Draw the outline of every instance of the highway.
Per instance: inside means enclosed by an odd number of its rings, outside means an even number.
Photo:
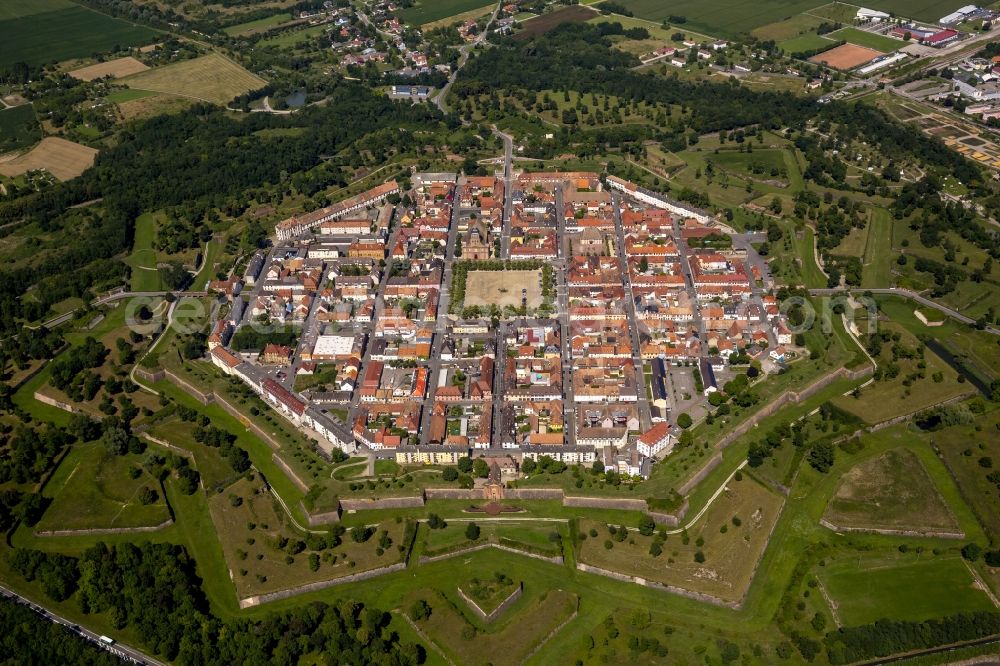
[[[29,607],[43,618],[51,622],[62,625],[101,648],[128,662],[139,664],[147,664],[153,666],[166,666],[165,664],[130,646],[118,642],[109,645],[100,640],[100,635],[83,627],[79,626],[5,587],[0,586],[0,593],[9,600]]]

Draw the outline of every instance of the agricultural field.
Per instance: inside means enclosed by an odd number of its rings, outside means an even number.
[[[168,65],[150,70],[122,79],[122,83],[134,89],[165,93],[187,97],[222,105],[228,104],[234,97],[262,87],[266,82],[220,54],[211,54],[205,56]]]
[[[572,5],[528,20],[521,24],[521,28],[515,33],[515,39],[526,40],[538,35],[544,34],[553,28],[563,23],[576,23],[585,22],[593,18],[597,15],[595,10],[582,5]]]
[[[974,578],[962,560],[958,557],[908,556],[882,556],[844,557],[813,570],[835,607],[834,612],[842,625],[851,626],[873,622],[886,617],[917,621],[962,612],[994,609],[988,595],[976,587]]]
[[[762,3],[750,4],[736,0],[712,0],[706,3],[695,0],[679,0],[667,3],[660,0],[620,0],[621,4],[638,17],[659,23],[673,16],[682,16],[687,19],[683,26],[711,35],[726,37],[736,37],[805,13],[847,23],[852,23],[858,7],[840,3],[828,3],[821,0],[766,0]],[[872,0],[864,6],[924,21],[935,21],[944,15],[962,6],[961,0],[918,0],[915,4],[901,0]]]
[[[417,27],[436,22],[484,7],[483,0],[419,0],[410,7],[398,10],[396,13],[400,20],[411,26]]]
[[[430,606],[430,617],[414,621],[417,627],[430,638],[434,645],[448,656],[451,663],[468,664],[480,664],[491,663],[497,666],[520,664],[548,639],[553,632],[576,613],[578,602],[577,595],[558,589],[549,589],[544,592],[531,594],[526,590],[525,595],[490,628],[482,628],[477,620],[471,620],[471,611],[459,609],[467,604],[461,601],[454,602],[439,591],[419,590],[410,596],[403,608],[409,610],[415,602],[422,600]]]
[[[851,44],[869,48],[885,53],[889,53],[905,46],[907,42],[851,27],[847,27],[840,30],[830,33],[829,37],[835,40],[844,40]]]
[[[47,0],[37,3],[16,0],[3,3],[5,8],[0,8],[0,33],[5,37],[0,43],[0,68],[18,62],[24,62],[30,65],[53,63],[73,58],[88,57],[95,53],[107,52],[116,47],[136,46],[151,42],[157,33],[149,28],[121,20],[69,2]]]
[[[70,71],[69,75],[84,81],[90,81],[105,77],[116,79],[148,70],[148,66],[133,57],[129,56],[94,64]]]
[[[277,502],[264,487],[260,479],[252,475],[235,483],[209,498],[209,506],[238,595],[241,599],[318,581],[330,580],[399,562],[401,558],[399,547],[403,542],[404,523],[388,523],[371,530],[365,541],[358,543],[350,532],[343,534],[336,545],[327,537],[307,550],[305,538],[287,523],[288,519]],[[359,526],[355,530],[370,529]]]
[[[611,534],[608,525],[586,520],[580,521],[580,533],[587,536],[580,549],[579,561],[601,568],[712,596],[725,601],[741,601],[748,590],[758,562],[767,544],[782,507],[782,499],[746,474],[739,480],[734,478],[697,524],[680,534],[670,534],[664,542],[653,536],[643,536],[631,530],[624,541],[618,541],[618,534]],[[651,549],[659,541],[662,553],[652,555]]]
[[[959,526],[917,456],[905,448],[889,449],[878,456],[857,464],[842,476],[840,483],[823,517],[837,527],[863,529],[883,529],[924,532],[945,531],[955,532]]]
[[[154,527],[170,520],[170,514],[159,481],[142,468],[144,454],[113,455],[100,443],[75,446],[60,465],[61,484],[55,491],[52,503],[46,510],[35,530],[41,532],[52,530],[71,530]],[[143,497],[145,489],[155,494]]]
[[[711,35],[733,37],[750,32],[756,28],[780,21],[822,4],[816,0],[791,0],[787,2],[776,0],[767,0],[761,3],[749,4],[736,0],[714,0],[710,2],[700,2],[696,0],[679,0],[675,2],[665,3],[660,0],[621,0],[621,4],[634,13],[638,17],[654,21],[658,23],[672,16],[683,16],[687,19],[683,26]]]
[[[77,177],[93,165],[98,150],[56,137],[47,137],[28,152],[10,159],[0,158],[0,175],[11,177],[17,176],[31,170],[44,169],[62,182]]]
[[[525,290],[527,308],[536,308],[542,304],[541,270],[529,271],[468,271],[464,303],[466,307],[475,305],[488,307],[494,304],[501,308],[509,306],[520,307],[522,302],[522,290]]]
[[[25,104],[11,108],[0,109],[0,153],[30,146],[41,138],[40,128],[35,113],[31,104]],[[2,157],[0,157],[0,164],[2,164]]]

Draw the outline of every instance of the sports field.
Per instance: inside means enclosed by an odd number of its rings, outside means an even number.
[[[993,610],[993,606],[986,594],[974,586],[974,579],[960,558],[925,555],[921,558],[884,556],[849,557],[829,563],[824,567],[814,570],[836,607],[836,613],[843,625],[850,626],[869,623],[884,618],[918,621],[960,612],[979,610]]]
[[[526,291],[526,301],[529,308],[537,307],[542,304],[541,277],[541,270],[529,270],[527,271],[470,271],[467,276],[467,282],[464,306],[489,306],[494,304],[501,308],[508,306],[520,307],[522,299],[522,289]]]
[[[64,181],[77,177],[93,164],[98,150],[57,137],[47,137],[28,152],[6,162],[0,160],[0,174],[13,177],[34,169],[44,169],[60,180]]]
[[[862,65],[881,55],[880,51],[849,44],[844,44],[809,58],[809,62],[821,63],[840,70],[848,70]]]
[[[860,463],[844,474],[835,494],[829,503],[824,517],[838,527],[868,529],[887,529],[921,531],[957,531],[958,524],[918,458],[910,450],[898,448],[889,450],[876,457]]]
[[[31,104],[25,104],[17,107],[0,110],[0,153],[28,146],[38,141],[41,136],[35,113]]]
[[[0,7],[0,67],[22,61],[30,65],[41,65],[108,51],[115,47],[140,45],[151,41],[157,33],[149,28],[114,18],[63,0],[40,0],[36,3],[25,0],[5,0]]]
[[[116,79],[141,72],[150,68],[140,61],[131,56],[98,63],[77,69],[69,72],[70,76],[85,81],[90,81],[108,76]]]
[[[420,26],[442,20],[466,12],[480,8],[484,6],[483,0],[420,0],[411,7],[399,10],[397,14],[400,20],[412,26]]]
[[[267,82],[252,74],[234,62],[217,53],[153,69],[122,79],[121,82],[131,88],[172,94],[224,105],[237,96],[264,86]]]
[[[884,53],[889,53],[905,46],[907,42],[851,27],[847,27],[829,34],[829,37],[835,40],[844,40],[852,44],[877,50]]]

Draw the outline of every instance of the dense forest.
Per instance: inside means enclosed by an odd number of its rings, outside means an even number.
[[[802,129],[807,121],[818,121],[822,131],[834,127],[843,141],[860,136],[879,145],[881,152],[888,157],[914,156],[932,166],[946,168],[965,183],[973,184],[982,179],[980,171],[972,163],[940,143],[893,121],[881,110],[868,106],[843,103],[817,104],[814,100],[789,93],[753,91],[733,80],[725,83],[694,83],[632,70],[640,62],[636,57],[613,48],[609,36],[616,31],[611,27],[585,24],[564,24],[530,41],[506,39],[470,60],[452,89],[460,99],[493,94],[513,94],[517,91],[569,90],[615,96],[632,101],[676,105],[690,114],[654,129],[645,126],[603,129],[621,140],[656,139],[680,149],[697,134],[757,126],[772,129],[787,128]],[[820,164],[810,173],[821,174],[827,170]],[[843,180],[843,176],[835,171],[831,180]],[[826,182],[826,178],[815,177],[818,182]]]
[[[344,82],[323,106],[311,107],[292,117],[258,113],[235,117],[216,107],[200,104],[184,114],[162,115],[124,130],[116,146],[101,152],[94,167],[76,179],[0,204],[0,223],[34,224],[46,232],[62,232],[74,240],[46,249],[31,266],[0,270],[0,332],[15,332],[18,319],[35,320],[45,315],[53,304],[71,296],[85,296],[92,287],[124,282],[129,267],[114,258],[132,247],[135,218],[143,211],[183,205],[187,210],[218,208],[233,216],[243,214],[248,204],[247,192],[256,188],[295,189],[311,196],[325,188],[347,184],[337,169],[313,168],[332,161],[342,150],[357,155],[355,145],[362,139],[373,160],[383,162],[398,153],[426,143],[414,136],[413,128],[432,129],[440,125],[441,113],[434,107],[394,102],[359,84]],[[100,199],[100,205],[74,210],[71,206]],[[20,297],[35,284],[37,299],[27,300]],[[295,128],[297,134],[268,135],[268,131]],[[74,272],[74,280],[62,279],[69,271]]]
[[[346,599],[333,606],[318,602],[260,620],[222,621],[211,615],[191,558],[183,547],[169,544],[123,544],[111,547],[100,542],[77,558],[25,549],[13,551],[12,567],[27,580],[38,579],[49,597],[61,601],[73,594],[83,613],[107,613],[116,628],[130,629],[148,651],[179,664],[296,664],[303,655],[316,655],[320,663],[407,666],[424,662],[425,654],[421,646],[401,642],[397,633],[388,629],[390,614]]]
[[[85,639],[75,635],[67,628],[40,617],[27,607],[7,599],[0,599],[0,664],[71,664],[81,666],[113,666],[121,663],[119,659],[98,648]]]

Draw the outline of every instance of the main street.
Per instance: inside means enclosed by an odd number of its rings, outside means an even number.
[[[626,315],[629,321],[629,328],[631,340],[633,366],[635,370],[637,389],[640,393],[640,397],[638,401],[640,426],[643,431],[647,431],[651,426],[651,418],[642,357],[641,337],[638,327],[638,321],[635,306],[635,300],[631,285],[630,272],[625,251],[625,238],[621,212],[622,200],[617,192],[612,192],[613,216],[615,225],[617,253],[622,270],[622,278],[625,296]]]
[[[575,443],[577,430],[576,424],[575,397],[572,376],[570,301],[568,292],[567,277],[569,261],[565,219],[563,186],[555,188],[555,211],[559,240],[557,245],[558,259],[553,264],[553,272],[555,277],[557,318],[560,328],[562,383],[564,400],[564,428],[568,441]]]
[[[461,211],[457,195],[452,206],[448,237],[445,249],[445,257],[437,308],[437,313],[430,357],[428,361],[428,372],[427,385],[420,424],[419,444],[426,444],[430,433],[430,423],[436,394],[438,378],[441,368],[441,352],[444,340],[448,333],[451,320],[449,315],[450,293],[453,272],[452,265],[455,260],[454,253],[458,236],[458,229]]]

